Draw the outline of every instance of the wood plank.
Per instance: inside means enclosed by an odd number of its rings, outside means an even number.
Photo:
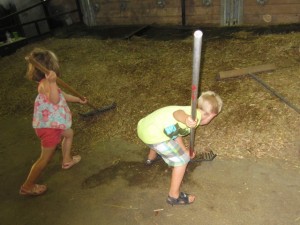
[[[266,5],[263,7],[259,5],[255,6],[248,6],[244,5],[244,15],[258,14],[256,13],[263,14],[299,14],[300,10],[300,2],[299,4],[287,5],[289,4],[273,5]]]
[[[187,24],[196,25],[210,24],[213,25],[220,24],[220,15],[214,15],[209,17],[205,16],[188,16],[186,20],[187,20]]]
[[[253,5],[257,5],[263,7],[267,5],[273,5],[290,4],[299,4],[299,0],[275,0],[267,1],[265,5],[261,5],[256,2],[257,1],[249,0],[243,0],[244,6]]]
[[[121,17],[97,17],[97,21],[101,22],[101,25],[113,25],[111,24],[118,25],[137,25],[150,24],[157,23],[164,24],[181,25],[181,18],[179,17],[162,17],[160,18],[156,16],[136,17],[123,17],[119,16]]]
[[[256,73],[272,71],[276,69],[276,66],[273,64],[265,64],[263,65],[253,66],[245,68],[232,70],[226,71],[222,71],[217,75],[217,79],[219,80],[221,79],[230,78],[247,75],[247,74],[252,73],[252,74]]]
[[[289,23],[298,23],[300,22],[300,18],[298,15],[294,15],[294,14],[289,15],[283,14],[285,15],[272,15],[272,18],[270,22],[268,23],[263,20],[263,15],[248,15],[243,18],[243,23],[246,24],[266,24],[271,25]]]
[[[189,15],[196,15],[213,14],[220,14],[220,10],[222,9],[218,6],[214,7],[196,7],[192,9],[188,9],[188,7],[186,10],[186,14]]]
[[[148,16],[162,16],[160,17],[167,16],[180,16],[181,14],[181,12],[179,8],[162,8],[164,9],[156,8],[150,8],[146,10],[142,10],[139,8],[132,8],[122,11],[121,12],[119,8],[106,8],[108,9],[103,9],[96,15],[98,16],[96,17],[105,15],[108,17],[118,17],[121,15],[125,16],[125,15],[130,17],[131,16],[141,16],[139,17]]]

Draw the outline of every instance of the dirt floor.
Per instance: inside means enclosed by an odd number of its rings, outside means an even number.
[[[161,160],[149,168],[143,164],[148,150],[136,137],[136,124],[139,119],[156,108],[169,104],[189,104],[190,95],[192,44],[191,29],[173,29],[157,28],[128,40],[122,40],[115,37],[96,37],[100,31],[93,30],[93,37],[87,37],[89,30],[73,30],[27,45],[13,54],[0,59],[0,71],[2,78],[0,93],[0,179],[1,185],[0,200],[0,225],[38,225],[42,224],[73,225],[125,224],[154,225],[182,224],[187,225],[203,224],[220,225],[300,225],[300,118],[297,112],[249,78],[235,79],[227,81],[216,81],[215,76],[220,71],[266,63],[276,63],[277,71],[258,75],[296,106],[300,108],[300,31],[287,26],[278,28],[240,29],[223,32],[207,29],[204,34],[201,88],[213,90],[220,94],[224,102],[224,111],[208,126],[197,129],[195,147],[198,151],[213,150],[218,156],[211,162],[194,162],[190,164],[181,189],[197,196],[195,203],[188,206],[170,206],[166,202],[171,170]],[[61,169],[61,157],[59,149],[53,160],[41,176],[40,182],[48,185],[49,190],[45,195],[37,197],[24,197],[18,195],[19,188],[26,177],[31,166],[40,154],[39,143],[31,126],[32,106],[36,93],[36,85],[25,80],[26,64],[24,58],[32,48],[37,46],[53,49],[60,58],[65,81],[80,90],[99,106],[116,101],[117,108],[93,119],[83,120],[76,113],[90,111],[85,107],[70,105],[74,115],[74,152],[81,154],[83,161],[67,172]]]

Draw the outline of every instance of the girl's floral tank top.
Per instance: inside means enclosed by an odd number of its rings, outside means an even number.
[[[49,101],[46,95],[42,94],[38,94],[38,95],[35,100],[34,106],[33,123],[32,121],[33,128],[47,128],[62,129],[64,130],[70,128],[72,124],[72,117],[71,112],[63,95],[61,90],[59,88],[59,97],[60,99],[58,104],[54,104]]]

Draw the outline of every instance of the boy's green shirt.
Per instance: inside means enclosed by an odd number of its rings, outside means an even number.
[[[174,139],[179,136],[187,136],[190,132],[190,128],[186,126],[186,124],[179,122],[174,118],[173,113],[178,110],[183,110],[186,114],[191,115],[191,106],[168,106],[159,109],[153,112],[142,119],[138,123],[137,132],[139,137],[144,143],[149,144],[155,144],[170,140],[170,139]],[[201,114],[197,111],[197,126],[200,124]]]

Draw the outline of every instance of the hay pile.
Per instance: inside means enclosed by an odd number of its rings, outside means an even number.
[[[59,57],[63,75],[62,79],[84,95],[95,105],[100,107],[114,102],[118,103],[116,109],[86,121],[81,120],[76,112],[86,112],[92,110],[87,106],[69,104],[74,116],[73,127],[76,133],[75,144],[77,151],[88,151],[99,142],[106,139],[118,137],[144,146],[136,136],[136,126],[139,119],[156,109],[168,105],[190,105],[190,92],[192,68],[192,57],[193,41],[192,37],[181,40],[160,41],[138,37],[134,38],[130,41],[124,40],[101,40],[93,37],[89,37],[61,39],[53,37],[42,41],[27,45],[12,55],[1,58],[0,63],[1,82],[0,97],[0,115],[5,116],[14,114],[31,118],[33,102],[36,95],[36,84],[25,79],[26,65],[24,56],[35,47],[43,47],[54,51]],[[275,63],[277,67],[276,71],[257,75],[299,108],[300,106],[300,33],[258,35],[242,31],[233,34],[233,38],[225,39],[214,38],[207,40],[203,39],[201,87],[201,91],[212,90],[220,94],[224,102],[224,111],[208,126],[199,128],[196,133],[196,149],[202,150],[211,149],[221,157],[241,158],[248,157],[257,157],[280,158],[295,166],[299,166],[300,137],[299,133],[300,121],[300,115],[263,88],[255,81],[247,77],[221,81],[215,81],[216,74],[221,71],[269,63]]]

